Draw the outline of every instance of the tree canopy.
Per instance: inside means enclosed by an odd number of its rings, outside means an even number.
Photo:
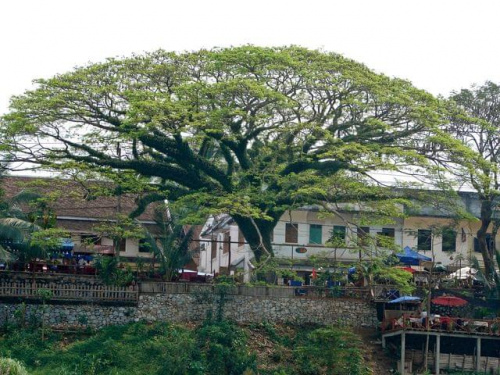
[[[499,173],[500,161],[500,86],[491,82],[487,82],[483,85],[477,86],[454,93],[449,97],[459,110],[454,112],[450,122],[445,125],[445,131],[454,137],[460,144],[450,150],[449,157],[444,159],[447,170],[460,183],[473,187],[478,194],[481,205],[480,215],[481,225],[477,233],[479,245],[484,263],[487,280],[492,281],[495,275],[495,260],[496,254],[495,239],[500,227],[500,218],[494,215],[494,211],[498,209],[500,192],[500,177]],[[492,233],[493,241],[487,241],[487,233]]]
[[[5,140],[14,146],[16,158],[52,168],[67,169],[85,168],[122,176],[125,170],[131,175],[156,179],[155,191],[144,198],[145,202],[167,198],[172,201],[195,202],[206,211],[231,213],[258,259],[264,253],[272,254],[270,235],[284,211],[316,201],[329,179],[362,179],[365,184],[374,179],[363,179],[370,171],[381,169],[388,170],[421,162],[417,149],[442,121],[441,102],[406,81],[374,73],[363,65],[336,54],[295,47],[265,48],[245,46],[181,53],[160,51],[93,64],[47,79],[36,80],[37,88],[12,99],[10,113],[3,117],[1,130]],[[351,192],[351,198],[364,201],[372,192]]]

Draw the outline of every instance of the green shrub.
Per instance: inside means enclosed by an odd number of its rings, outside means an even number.
[[[28,373],[24,367],[19,361],[9,358],[5,358],[1,357],[0,360],[0,374],[17,375],[28,375]]]
[[[233,323],[226,321],[217,321],[215,322],[206,322],[197,332],[199,345],[205,359],[207,374],[241,374],[247,370],[252,370],[257,371],[257,363],[255,354],[248,354],[245,347],[247,338],[243,330],[238,327]]]
[[[26,328],[14,330],[0,337],[0,357],[8,357],[21,361],[33,375],[140,375],[144,374],[159,375],[237,375],[250,374],[273,375],[339,374],[366,375],[359,338],[351,332],[337,327],[321,327],[317,325],[300,325],[264,323],[255,323],[247,327],[225,320],[211,319],[196,327],[164,323],[147,324],[142,322],[119,326],[110,326],[90,334],[80,332],[73,334],[47,333],[46,340],[41,340],[41,329]]]
[[[333,375],[342,375],[346,374],[355,375],[364,375],[369,373],[368,369],[364,366],[360,342],[358,338],[352,333],[336,328],[327,327],[317,329],[311,332],[308,336],[308,340],[296,349],[299,367],[299,373],[305,375],[311,375],[321,373],[325,373]]]

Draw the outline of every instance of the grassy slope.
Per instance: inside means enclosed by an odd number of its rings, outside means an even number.
[[[363,375],[373,373],[366,366],[362,354],[361,342],[358,336],[347,330],[335,327],[302,326],[259,324],[241,327],[228,322],[209,322],[197,327],[162,323],[149,325],[141,323],[106,328],[93,334],[78,334],[71,336],[51,333],[46,340],[42,342],[40,331],[11,329],[0,337],[0,355],[15,358],[25,362],[31,374],[87,374],[142,374],[270,374],[280,375],[293,374],[342,374]]]

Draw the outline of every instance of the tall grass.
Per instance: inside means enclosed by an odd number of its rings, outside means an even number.
[[[208,320],[199,326],[158,323],[152,324],[140,323],[107,327],[95,333],[65,334],[49,333],[42,341],[40,329],[11,328],[0,336],[0,357],[9,357],[18,360],[26,365],[30,374],[39,375],[91,375],[95,374],[110,375],[160,374],[177,375],[203,375],[207,374],[228,375],[244,375],[331,374],[345,374],[362,375],[366,373],[358,339],[350,332],[333,327],[297,326],[274,325],[269,323],[243,327],[228,321]]]

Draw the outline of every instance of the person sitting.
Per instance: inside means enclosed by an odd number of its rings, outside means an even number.
[[[455,328],[456,330],[460,330],[461,331],[465,329],[464,327],[464,323],[462,319],[460,318],[459,317],[456,321],[456,325]]]

